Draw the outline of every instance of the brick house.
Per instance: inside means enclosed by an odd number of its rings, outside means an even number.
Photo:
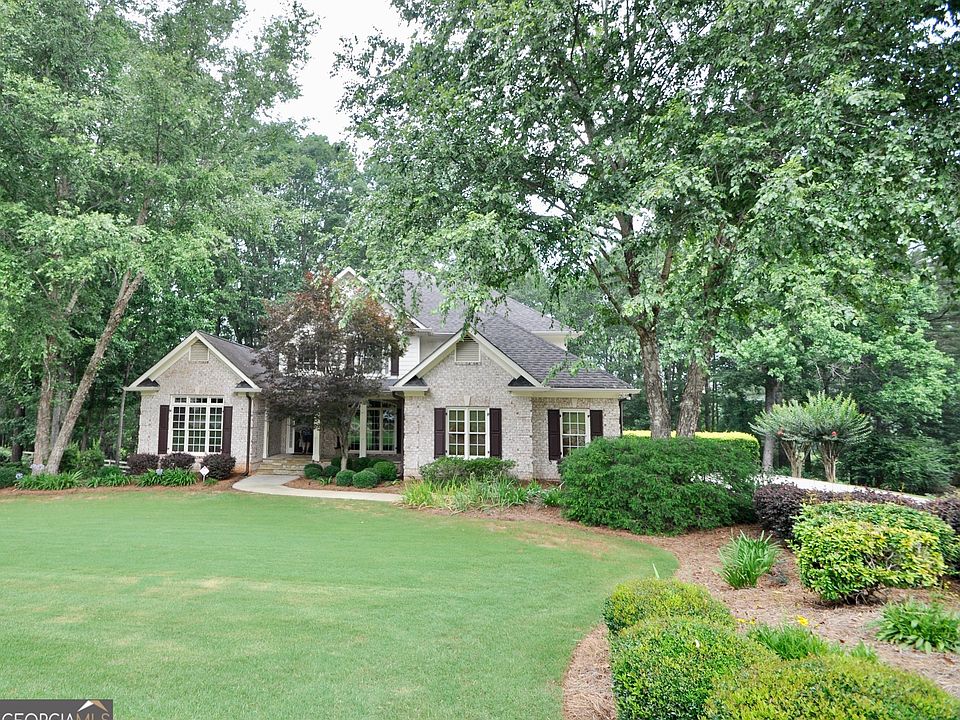
[[[473,326],[465,327],[462,314],[439,312],[443,298],[431,281],[413,272],[405,276],[411,299],[405,352],[392,361],[380,393],[363,404],[355,420],[348,453],[360,456],[381,456],[401,463],[405,475],[416,477],[421,466],[443,455],[513,459],[519,478],[552,480],[559,477],[557,463],[565,454],[597,437],[621,434],[621,402],[637,390],[602,369],[586,369],[573,373],[565,368],[578,359],[566,350],[567,340],[578,333],[553,319],[511,298],[485,312]],[[267,381],[254,349],[196,330],[127,388],[141,394],[139,452],[203,454],[222,451],[236,456],[238,470],[248,472],[284,457],[291,469],[309,460],[324,461],[341,455],[333,433],[317,429],[310,418],[273,417],[260,397],[261,385]],[[338,282],[364,282],[349,268],[338,275]]]

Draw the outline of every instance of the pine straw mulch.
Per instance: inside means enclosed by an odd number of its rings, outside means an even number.
[[[851,647],[861,641],[873,648],[884,663],[928,677],[953,695],[960,696],[960,656],[947,653],[924,653],[901,646],[877,641],[869,624],[880,618],[883,603],[911,597],[927,601],[936,600],[960,610],[960,585],[952,582],[947,588],[931,591],[909,590],[891,590],[871,604],[835,606],[821,602],[817,596],[801,587],[792,553],[784,548],[780,560],[770,573],[762,578],[757,588],[733,590],[714,572],[719,568],[718,549],[742,532],[755,536],[761,531],[756,525],[692,532],[676,537],[640,536],[604,528],[593,528],[596,532],[631,537],[674,553],[678,560],[677,579],[702,585],[728,605],[745,631],[754,623],[796,623],[798,617],[805,618],[814,632],[827,639]],[[564,720],[609,720],[616,717],[609,665],[609,647],[604,626],[598,625],[583,639],[575,650],[564,678]],[[562,518],[555,508],[523,507],[498,511],[484,511],[466,514],[506,520],[534,520],[585,527]]]
[[[240,474],[234,474],[230,478],[212,483],[198,482],[192,485],[182,486],[146,486],[142,487],[135,484],[111,487],[107,486],[97,487],[82,487],[59,490],[22,490],[15,487],[4,488],[0,489],[0,500],[29,496],[38,497],[53,497],[82,494],[89,495],[107,495],[119,493],[152,493],[175,492],[200,493],[217,493],[231,490],[234,483],[245,478]]]
[[[325,483],[308,479],[304,477],[299,477],[284,484],[288,487],[306,489],[350,492],[389,493],[401,493],[404,486],[400,483],[394,483],[382,484],[372,488],[360,488],[352,486],[339,486],[333,483]]]

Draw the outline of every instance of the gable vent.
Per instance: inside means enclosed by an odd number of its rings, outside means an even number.
[[[455,362],[462,364],[480,364],[480,349],[479,344],[474,340],[468,338],[457,343],[455,351]]]
[[[196,342],[191,345],[189,358],[190,362],[204,363],[209,361],[209,349],[203,342]]]

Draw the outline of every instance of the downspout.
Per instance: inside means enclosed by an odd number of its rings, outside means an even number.
[[[250,472],[251,452],[252,411],[252,394],[247,392],[248,404],[246,442],[246,465],[245,476],[249,476]]]

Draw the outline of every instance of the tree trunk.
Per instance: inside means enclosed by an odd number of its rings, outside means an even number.
[[[22,425],[22,420],[25,416],[25,407],[21,404],[17,404],[14,409],[14,432],[13,439],[11,443],[11,462],[16,463],[21,462],[23,453],[23,446],[20,438],[20,434],[23,430]]]
[[[38,465],[45,464],[49,451],[53,397],[54,393],[53,370],[54,360],[53,355],[55,346],[52,336],[47,336],[43,362],[43,368],[40,394],[37,409],[33,460],[34,474],[40,473]]]
[[[705,364],[693,358],[690,363],[681,399],[680,410],[677,429],[677,435],[683,437],[693,437],[699,426],[699,422],[703,397],[708,377],[708,370]]]
[[[127,308],[129,302],[143,280],[143,273],[139,273],[132,278],[129,269],[123,276],[119,292],[107,322],[99,337],[66,413],[63,423],[50,452],[47,471],[51,473],[57,473],[63,453],[69,441],[83,405],[88,395],[99,366]]]
[[[639,334],[643,371],[643,382],[650,420],[651,438],[670,438],[671,422],[669,409],[664,388],[658,340],[654,331],[644,331]]]
[[[764,402],[764,407],[766,412],[770,412],[775,404],[779,401],[780,387],[780,381],[767,373],[764,382],[764,389],[765,393]],[[776,436],[772,433],[767,433],[764,438],[762,460],[762,469],[769,472],[773,467],[776,451]]]

